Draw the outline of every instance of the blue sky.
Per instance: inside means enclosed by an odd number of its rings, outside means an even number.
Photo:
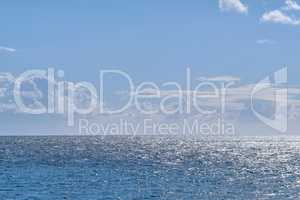
[[[257,79],[285,65],[289,66],[290,74],[290,81],[297,82],[297,76],[300,72],[298,55],[299,49],[299,26],[259,22],[263,13],[277,9],[285,5],[283,0],[275,3],[271,1],[242,1],[248,8],[248,14],[239,13],[233,10],[227,11],[220,11],[218,0],[213,1],[151,1],[74,1],[70,2],[52,1],[44,3],[33,1],[20,2],[14,1],[1,2],[1,30],[0,45],[16,49],[14,53],[1,52],[0,57],[1,71],[6,71],[19,73],[28,68],[45,68],[50,66],[65,70],[67,75],[71,79],[96,79],[95,74],[102,68],[123,68],[139,79],[145,80],[145,78],[164,80],[168,77],[178,79],[186,66],[191,66],[200,75],[208,75],[231,74],[240,76],[244,79]],[[257,40],[272,40],[275,44],[257,44]],[[295,11],[291,11],[291,15],[300,15]]]
[[[181,1],[177,0],[153,1],[138,0],[128,1],[118,1],[114,0],[104,1],[89,0],[59,1],[18,1],[12,0],[1,2],[0,10],[1,14],[0,21],[1,26],[0,41],[0,71],[15,74],[19,74],[27,69],[45,69],[49,67],[64,70],[66,79],[74,81],[83,81],[98,82],[99,70],[104,69],[120,69],[126,71],[138,82],[150,80],[158,83],[170,80],[185,81],[184,73],[187,66],[192,69],[194,77],[227,75],[240,77],[242,81],[248,83],[257,81],[284,66],[288,66],[289,74],[289,84],[299,85],[300,63],[299,59],[300,41],[299,37],[300,29],[300,12],[297,6],[297,1],[245,0],[233,0]]]

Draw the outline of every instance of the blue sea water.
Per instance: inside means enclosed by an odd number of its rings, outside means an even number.
[[[53,200],[57,199],[84,200],[94,199],[113,200],[123,200],[166,199],[171,200],[230,199],[300,199],[300,139],[294,138],[210,138],[159,136],[147,136],[135,137],[115,136],[99,137],[95,136],[77,137],[58,137],[50,136],[48,137],[0,137],[0,199],[40,199]]]

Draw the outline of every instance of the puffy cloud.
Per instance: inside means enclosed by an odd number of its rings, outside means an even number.
[[[20,112],[20,110],[19,109],[14,101],[14,94],[15,78],[11,73],[0,73],[0,112]],[[23,85],[28,89],[21,89],[20,94],[19,94],[24,100],[29,107],[34,108],[41,108],[42,104],[41,106],[40,100],[43,98],[43,94],[40,90],[35,82],[31,79],[24,81]]]
[[[281,9],[286,10],[298,10],[299,11],[300,10],[300,6],[296,1],[292,0],[286,0],[285,2],[286,6]]]
[[[293,25],[295,26],[300,25],[300,20],[298,19],[293,18],[287,15],[281,11],[279,10],[272,10],[274,11],[267,12],[263,14],[260,20],[263,22],[267,22],[276,23],[280,24]]]
[[[248,13],[248,7],[239,0],[219,0],[219,8],[223,11],[233,11],[244,14]]]

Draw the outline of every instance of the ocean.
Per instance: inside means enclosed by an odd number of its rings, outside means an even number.
[[[163,199],[170,200],[235,199],[300,199],[300,138],[292,137],[259,137],[207,138],[191,136],[142,136],[138,137],[120,136],[43,136],[39,137],[0,137],[0,199],[53,200],[59,199],[82,200],[92,200],[97,199],[110,200],[154,200]]]

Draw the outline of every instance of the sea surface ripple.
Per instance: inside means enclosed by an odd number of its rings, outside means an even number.
[[[53,200],[57,199],[84,200],[94,199],[113,200],[141,200],[152,199],[181,200],[222,199],[300,199],[300,139],[287,137],[283,138],[259,137],[223,138],[180,137],[170,136],[142,136],[138,137],[116,136],[99,137],[95,136],[47,136],[43,137],[0,137],[0,199],[30,199],[35,200],[40,199]]]

